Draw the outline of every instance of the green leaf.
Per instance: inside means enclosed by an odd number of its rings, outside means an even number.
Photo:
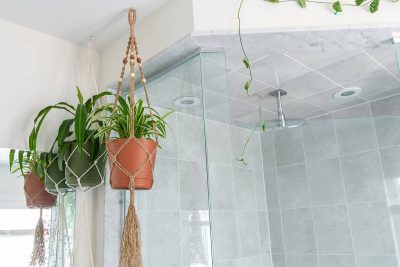
[[[378,11],[380,2],[380,0],[373,0],[370,5],[370,8],[369,9],[371,13],[376,13],[374,12]]]
[[[249,90],[250,86],[250,81],[247,81],[244,86],[244,88],[247,92]]]
[[[342,7],[340,1],[336,1],[332,6],[332,7],[336,14],[337,13],[342,12]]]
[[[78,104],[78,106],[76,110],[75,123],[75,135],[77,143],[77,145],[80,156],[82,156],[83,152],[83,146],[85,141],[86,125],[87,115],[86,108],[84,104]]]
[[[269,2],[274,3],[278,3],[281,1],[279,0],[267,0]]]
[[[24,151],[20,150],[18,153],[18,162],[20,170],[23,176],[24,173],[23,170],[24,169],[23,166],[23,161]]]
[[[297,0],[297,4],[298,3],[300,7],[305,8],[306,8],[306,1],[308,0]]]
[[[85,103],[86,108],[88,112],[92,112],[91,111],[95,105],[96,102],[100,99],[105,96],[109,96],[114,94],[110,92],[102,92],[102,93],[95,95],[88,99]]]
[[[58,154],[58,166],[60,170],[63,170],[63,162],[65,161],[65,157],[66,153],[69,149],[70,142],[65,142],[59,147]]]
[[[262,123],[261,127],[263,132],[267,131],[266,130],[266,123],[264,123],[266,122]]]
[[[12,167],[14,162],[15,154],[16,151],[14,149],[10,149],[9,156],[9,168],[10,172],[12,171]]]
[[[248,70],[250,68],[250,64],[247,58],[245,58],[244,57],[243,62]]]
[[[90,159],[90,163],[94,163],[95,160],[100,149],[100,143],[98,138],[92,138],[91,143]]]
[[[77,85],[76,87],[77,89],[77,93],[78,99],[80,104],[83,104],[83,97],[81,93],[80,89]]]
[[[363,4],[366,0],[355,0],[356,5],[359,6]]]
[[[60,146],[65,142],[66,138],[70,135],[70,129],[75,120],[72,119],[68,119],[70,120],[64,120],[60,126],[58,132],[57,139],[58,147],[62,147]]]

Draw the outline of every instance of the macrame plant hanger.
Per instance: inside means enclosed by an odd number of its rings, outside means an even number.
[[[45,234],[43,219],[42,217],[43,213],[43,208],[50,208],[54,206],[56,199],[56,197],[50,194],[46,191],[44,186],[37,175],[30,173],[24,177],[24,191],[27,202],[27,206],[30,208],[40,208],[40,214],[38,222],[35,228],[34,243],[29,264],[31,266],[43,266],[46,262],[46,250],[44,234]],[[33,183],[37,185],[30,188],[27,185],[28,183]],[[45,199],[45,201],[42,200]]]
[[[69,266],[72,267],[72,255],[71,244],[69,236],[68,227],[66,216],[65,207],[65,195],[70,191],[68,190],[62,189],[59,187],[61,183],[65,183],[67,177],[65,177],[57,183],[51,176],[47,169],[45,171],[46,179],[49,179],[54,185],[57,193],[49,192],[57,197],[57,206],[58,208],[56,216],[52,221],[56,226],[54,230],[51,234],[54,236],[49,246],[49,251],[55,254],[55,264],[63,266],[65,262],[69,262]],[[58,158],[58,154],[50,161],[49,165],[57,164]],[[67,249],[67,254],[64,253],[66,247]],[[52,218],[54,214],[52,211]]]
[[[76,266],[76,255],[79,250],[80,239],[81,235],[86,235],[89,252],[90,266],[95,267],[94,262],[93,248],[91,240],[91,229],[89,225],[88,221],[87,198],[86,192],[90,190],[90,191],[104,184],[104,175],[97,164],[97,160],[98,161],[106,157],[106,149],[82,175],[78,175],[68,166],[68,162],[73,154],[77,151],[77,147],[69,154],[66,160],[66,166],[74,175],[77,179],[78,185],[77,189],[82,192],[83,199],[79,208],[79,212],[76,216],[74,239],[73,254],[71,261],[72,266]],[[93,43],[92,36],[89,37],[87,52],[87,60],[85,78],[86,83],[86,87],[90,87],[91,97],[96,93],[97,95],[99,93],[96,80],[93,61]],[[94,186],[84,188],[81,183],[81,179],[93,168],[95,168],[98,174],[101,179],[100,183]],[[90,153],[83,148],[83,152],[90,157]],[[90,80],[90,76],[92,79],[93,86],[91,85]],[[100,105],[99,99],[96,103]]]
[[[135,136],[134,121],[134,110],[135,100],[134,96],[135,84],[135,58],[138,66],[141,81],[144,90],[149,112],[154,121],[153,113],[151,108],[143,70],[141,57],[140,57],[135,34],[136,10],[133,8],[129,8],[128,19],[130,27],[130,35],[124,58],[122,64],[122,69],[118,80],[117,93],[114,103],[113,112],[116,110],[119,98],[122,93],[122,85],[126,66],[129,58],[130,70],[129,86],[130,94],[129,100],[130,110],[130,136],[115,154],[108,149],[110,164],[110,169],[118,168],[129,177],[129,181],[130,201],[127,214],[124,223],[123,233],[121,238],[120,259],[120,267],[143,267],[141,249],[140,227],[134,204],[135,178],[140,171],[148,164],[154,166],[152,160],[152,156],[156,153],[156,149],[148,152]],[[147,155],[147,160],[140,165],[139,168],[132,173],[125,169],[118,161],[118,154],[131,142],[136,142]],[[158,138],[155,124],[153,124],[154,136],[158,144]],[[110,134],[109,132],[108,139]]]

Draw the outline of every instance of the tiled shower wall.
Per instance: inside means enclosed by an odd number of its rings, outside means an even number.
[[[152,190],[136,192],[137,196],[136,204],[141,222],[144,264],[148,267],[173,266],[212,266],[212,256],[214,260],[214,266],[220,267],[227,266],[231,267],[242,266],[254,267],[271,266],[271,260],[267,213],[264,186],[260,140],[259,134],[255,135],[246,152],[246,165],[237,161],[242,150],[243,145],[250,132],[241,128],[233,127],[223,123],[206,120],[206,141],[204,137],[204,120],[199,117],[176,112],[167,120],[171,128],[169,137],[161,143],[162,149],[158,151],[154,186]],[[207,173],[206,158],[208,162],[209,174],[210,178],[207,182]],[[209,219],[209,202],[211,205],[211,225]],[[208,143],[208,156],[205,151],[205,142]],[[210,224],[212,231],[212,243],[210,239]],[[213,250],[213,257],[211,253],[211,245]]]
[[[251,131],[218,122],[207,120],[206,124],[210,186],[211,206],[211,220],[214,267],[251,267],[272,266],[271,259],[267,212],[263,176],[262,157],[260,143],[260,135],[255,133],[245,152],[245,164],[236,160],[241,158],[243,147]]]
[[[396,232],[399,232],[399,210],[400,198],[398,181],[400,175],[400,95],[345,109],[310,120],[304,127],[269,132],[261,134],[263,154],[265,183],[270,232],[273,267],[292,267],[297,266],[318,267],[370,267],[381,266],[390,267],[399,266],[397,256],[398,250]]]

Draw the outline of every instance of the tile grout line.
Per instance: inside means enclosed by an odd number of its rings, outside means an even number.
[[[317,257],[317,265],[320,266],[319,253],[316,230],[315,224],[314,213],[312,205],[311,189],[310,184],[310,180],[308,176],[306,167],[305,163],[306,159],[305,148],[304,144],[303,127],[301,127],[300,131],[302,147],[303,148],[304,164],[304,170],[306,175],[308,194],[309,194],[310,208],[312,222],[314,235],[314,239]]]
[[[276,134],[272,133],[272,141],[274,157],[275,171],[276,180],[277,186],[277,190],[279,209],[280,221],[281,225],[282,239],[283,253],[285,261],[285,266],[287,267],[287,255],[285,245],[284,231],[282,215],[281,204],[281,199],[279,189],[279,181],[277,163],[276,156],[275,139],[275,135]],[[271,253],[272,251],[272,242],[271,244]],[[271,257],[273,260],[272,256]]]
[[[243,264],[242,257],[242,252],[240,235],[239,214],[238,208],[237,189],[237,185],[236,172],[234,162],[235,158],[235,149],[233,139],[233,127],[230,126],[229,129],[231,143],[231,147],[232,161],[231,160],[232,168],[233,179],[234,191],[234,200],[235,208],[234,212],[235,216],[236,234],[237,245],[238,253],[238,259],[241,265]]]
[[[265,177],[264,162],[264,158],[262,146],[262,133],[259,133],[259,143],[261,155],[262,176],[262,180],[264,196],[265,206],[266,210],[265,210],[267,222],[266,221],[268,228],[268,233],[269,253],[270,261],[272,265],[272,256],[271,241],[270,234],[269,219],[268,208],[267,197],[267,193],[265,189]]]
[[[176,125],[177,129],[176,133],[177,147],[177,163],[179,182],[179,208],[180,206],[179,212],[180,232],[180,260],[182,267],[183,265],[183,250],[182,237],[183,239],[182,230],[182,211],[181,192],[181,180],[180,163],[179,140],[180,142],[179,135],[180,128],[179,125],[179,117],[177,112],[176,115]]]
[[[357,267],[358,266],[356,254],[355,246],[354,242],[353,229],[350,218],[349,205],[350,205],[347,198],[347,192],[344,177],[342,165],[342,158],[340,155],[339,146],[339,142],[336,129],[335,120],[332,114],[332,121],[334,132],[336,142],[338,150],[339,158],[338,156],[339,162],[339,166],[341,174],[342,184],[344,192],[346,210],[347,214],[347,221],[348,219],[350,233],[353,251],[353,255],[355,264],[355,267]]]
[[[380,169],[382,177],[382,181],[385,192],[386,198],[386,203],[389,201],[387,189],[385,182],[385,177],[383,168],[381,155],[376,131],[375,122],[372,115],[372,109],[370,104],[368,104],[369,108],[370,118],[373,128],[376,145],[377,148],[377,152],[379,160]],[[396,228],[394,224],[392,216],[389,217],[392,230],[392,236],[394,244],[396,251],[396,256],[397,264],[399,264],[400,262],[399,247],[397,239],[394,234],[395,232],[396,234]],[[390,209],[388,204],[389,213],[390,215]]]
[[[256,210],[257,228],[259,244],[258,248],[259,250],[259,257],[260,261],[262,260],[261,257],[262,252],[261,247],[261,236],[260,229],[259,214],[259,210],[257,197],[256,188],[256,182],[255,171],[256,173],[255,166],[255,160],[253,157],[253,168],[252,172],[253,182],[253,190],[256,202]],[[256,156],[253,150],[254,146],[253,148],[254,142],[253,144],[254,139],[252,139],[251,142],[251,149],[253,156]],[[261,145],[259,142],[260,152],[261,150]],[[258,134],[259,137],[259,133],[255,133]]]

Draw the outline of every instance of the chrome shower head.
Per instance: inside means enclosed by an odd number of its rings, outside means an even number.
[[[274,130],[286,128],[292,128],[299,127],[305,124],[305,120],[296,118],[286,118],[285,114],[283,112],[282,96],[288,95],[286,91],[281,89],[277,89],[270,92],[269,91],[269,95],[275,97],[277,102],[277,119],[273,120],[270,120],[266,121],[266,128],[269,129]]]

